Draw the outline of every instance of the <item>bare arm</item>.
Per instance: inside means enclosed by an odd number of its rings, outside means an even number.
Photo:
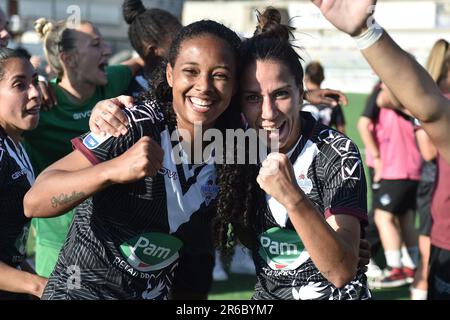
[[[450,163],[450,136],[447,131],[450,126],[450,101],[443,96],[433,80],[426,71],[411,57],[396,44],[385,31],[381,38],[369,47],[363,50],[362,53],[373,69],[404,107],[408,109],[414,117],[420,120],[424,129],[446,161]],[[356,2],[348,0],[314,0],[313,2],[318,6],[325,17],[340,30],[350,35],[358,35],[366,31],[370,15],[369,7],[375,4],[376,0],[360,0]]]
[[[357,270],[360,233],[360,222],[355,218],[348,215],[334,215],[325,220],[321,214],[317,211],[295,181],[295,177],[292,166],[286,154],[271,153],[263,163],[256,181],[265,192],[273,197],[286,208],[292,223],[317,268],[335,286],[340,288],[344,286],[355,277]],[[274,173],[273,168],[278,168]]]
[[[430,161],[434,160],[437,156],[437,151],[427,134],[423,129],[418,129],[416,132],[416,139],[418,144],[419,150],[422,156],[425,161]]]
[[[9,292],[30,294],[39,298],[41,297],[47,282],[47,279],[34,274],[16,269],[0,261],[0,290]]]
[[[26,217],[54,217],[70,210],[95,193],[113,184],[133,182],[143,178],[148,175],[154,176],[161,167],[163,155],[162,149],[148,137],[144,136],[126,152],[118,157],[93,166],[80,151],[76,150],[44,170],[38,177],[35,183],[25,196],[24,201],[24,209]]]
[[[308,251],[315,265],[324,276],[338,288],[342,288],[355,277],[357,271],[360,231],[360,223],[356,218],[349,215],[332,215],[325,221],[305,196],[302,201],[287,207],[290,219],[294,227]]]

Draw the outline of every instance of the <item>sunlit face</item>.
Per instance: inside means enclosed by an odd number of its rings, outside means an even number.
[[[224,40],[212,35],[202,35],[184,41],[181,45],[174,66],[168,65],[167,72],[167,78],[173,92],[173,107],[177,117],[178,127],[191,131],[195,123],[202,123],[203,129],[207,129],[213,127],[218,117],[226,110],[235,91],[236,73],[236,60],[230,47]]]
[[[35,70],[29,62],[20,58],[10,58],[3,63],[3,70],[4,74],[0,82],[0,123],[7,133],[19,135],[24,131],[33,129],[38,125],[41,102],[40,93],[37,86],[37,74]]]
[[[10,36],[8,29],[7,30],[8,25],[8,21],[6,15],[3,10],[0,9],[0,47],[6,47],[8,44]]]
[[[74,53],[76,58],[75,60],[75,64],[72,69],[72,72],[76,72],[78,81],[83,81],[95,85],[107,85],[107,76],[105,70],[106,65],[111,53],[110,47],[106,45],[102,36],[96,27],[88,23],[82,23],[73,33],[76,39],[76,48]]]
[[[299,113],[302,100],[302,96],[303,88],[298,86],[292,73],[285,64],[279,62],[274,60],[258,60],[245,68],[241,78],[240,85],[241,92],[240,99],[243,112],[250,126],[257,130],[262,129],[267,130],[269,143],[278,138],[279,144],[280,152],[286,153],[294,146],[300,135],[300,117]]]

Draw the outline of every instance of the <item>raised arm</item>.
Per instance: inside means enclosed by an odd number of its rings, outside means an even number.
[[[441,94],[439,89],[426,71],[407,53],[398,46],[384,30],[381,38],[361,51],[373,69],[404,107],[410,111],[414,117],[420,120],[424,129],[428,134],[442,156],[450,163],[450,136],[447,131],[450,126],[450,102]],[[350,35],[366,38],[368,27],[375,26],[371,15],[377,0],[314,0],[313,3],[319,7],[323,15],[335,26],[340,30]],[[368,39],[365,44],[371,44]]]

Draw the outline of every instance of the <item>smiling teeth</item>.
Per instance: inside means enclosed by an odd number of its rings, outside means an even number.
[[[209,100],[205,100],[193,97],[190,97],[191,102],[196,105],[202,107],[209,107],[212,103],[213,102]]]

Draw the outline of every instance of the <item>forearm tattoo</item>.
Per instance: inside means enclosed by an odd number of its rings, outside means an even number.
[[[62,192],[59,196],[55,196],[51,198],[51,203],[53,208],[57,208],[59,206],[66,205],[64,204],[72,203],[84,197],[86,193],[82,192],[73,191],[72,194],[68,195]]]

